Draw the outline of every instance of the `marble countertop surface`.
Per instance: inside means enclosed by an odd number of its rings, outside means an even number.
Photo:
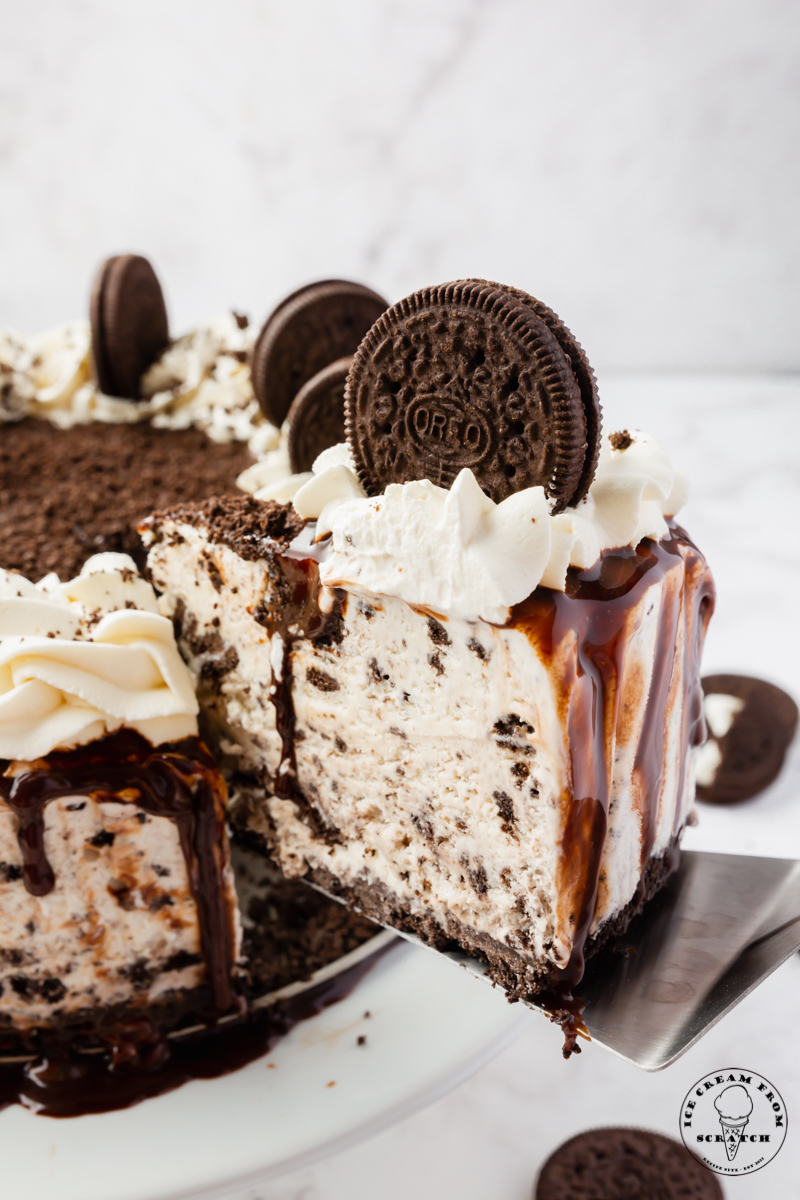
[[[229,0],[224,4],[172,0],[39,0],[0,11],[0,261],[0,321],[32,332],[85,310],[91,274],[106,255],[131,249],[151,256],[163,282],[176,332],[231,303],[258,322],[297,283],[317,278],[362,278],[393,301],[427,284],[476,275],[524,287],[553,307],[577,334],[596,367],[797,369],[800,296],[799,9],[789,0],[708,0],[665,5],[624,0],[345,0]]]
[[[739,1064],[765,1075],[781,1090],[789,1113],[789,1134],[781,1153],[760,1175],[724,1182],[728,1200],[796,1200],[800,1195],[800,1135],[791,1133],[800,1119],[800,1060],[795,1049],[800,1016],[800,956],[793,957],[678,1062],[660,1074],[646,1074],[592,1045],[566,1064],[560,1056],[560,1031],[532,1012],[517,1040],[492,1063],[435,1104],[354,1148],[239,1196],[237,1200],[389,1200],[440,1200],[454,1196],[462,1200],[528,1200],[538,1167],[558,1144],[580,1130],[602,1124],[641,1124],[677,1137],[680,1104],[690,1085],[708,1071]],[[800,460],[800,378],[794,377],[612,375],[601,380],[607,430],[637,424],[660,438],[692,481],[691,499],[681,517],[710,562],[718,588],[718,605],[706,646],[704,671],[730,670],[761,675],[800,695],[800,639],[796,614],[800,577]],[[800,857],[800,745],[795,744],[781,778],[765,794],[735,809],[699,808],[700,822],[684,839],[687,847],[780,857]]]

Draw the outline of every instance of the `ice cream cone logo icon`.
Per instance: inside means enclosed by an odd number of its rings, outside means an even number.
[[[734,1161],[753,1110],[753,1101],[746,1087],[736,1083],[724,1089],[714,1100],[723,1134],[725,1148],[728,1161]]]
[[[681,1111],[680,1130],[686,1148],[712,1171],[725,1176],[738,1176],[752,1173],[766,1167],[779,1152],[786,1138],[788,1118],[785,1104],[776,1086],[752,1069],[729,1067],[712,1072],[698,1080],[685,1097]]]

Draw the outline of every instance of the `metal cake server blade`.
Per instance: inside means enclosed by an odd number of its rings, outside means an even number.
[[[657,1071],[674,1062],[800,947],[800,861],[704,852],[683,851],[679,871],[631,925],[625,935],[588,963],[586,974],[576,993],[585,1005],[583,1019],[593,1040],[643,1069]]]
[[[573,994],[585,1005],[581,1016],[592,1041],[645,1070],[656,1071],[668,1067],[800,947],[800,861],[683,850],[679,870],[622,935],[589,960],[584,978]],[[440,952],[427,946],[488,983],[485,965],[462,952]],[[403,933],[405,939],[424,947],[419,938]]]

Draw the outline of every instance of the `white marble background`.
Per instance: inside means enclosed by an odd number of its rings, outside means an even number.
[[[28,0],[0,11],[0,321],[30,331],[84,310],[90,275],[105,254],[132,248],[152,255],[164,279],[177,330],[232,304],[261,319],[272,302],[301,280],[336,275],[363,277],[394,299],[421,285],[474,274],[526,287],[561,312],[600,367],[791,370],[800,367],[800,157],[800,10],[793,0],[428,0]]]
[[[107,253],[134,248],[152,256],[165,283],[176,331],[232,303],[258,318],[299,280],[342,275],[366,279],[393,299],[420,285],[470,273],[525,286],[563,313],[598,367],[610,425],[640,424],[660,436],[694,483],[685,521],[715,568],[720,601],[708,643],[706,669],[748,670],[800,691],[798,513],[800,509],[800,381],[773,373],[800,370],[800,9],[794,0],[392,0],[232,0],[214,5],[201,0],[31,0],[0,10],[0,322],[31,331],[83,311],[93,267]],[[763,1177],[726,1182],[727,1200],[799,1200],[800,1098],[800,959],[793,959],[672,1069],[648,1077],[590,1046],[577,1062],[561,1063],[556,1033],[540,1017],[500,1059],[439,1103],[353,1150],[248,1194],[247,1200],[484,1200],[527,1200],[537,1166],[561,1139],[597,1122],[646,1124],[675,1134],[679,1101],[693,1080],[736,1057],[775,1080],[793,1114],[787,1144]],[[800,747],[785,777],[763,797],[734,811],[705,810],[693,846],[800,857]]]

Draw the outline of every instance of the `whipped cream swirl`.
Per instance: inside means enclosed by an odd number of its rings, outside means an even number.
[[[597,473],[587,496],[577,507],[552,516],[543,487],[527,488],[496,504],[484,494],[471,471],[465,468],[448,491],[425,480],[389,485],[381,496],[367,497],[357,477],[350,450],[344,443],[322,453],[314,464],[312,478],[297,489],[292,503],[301,517],[317,520],[317,538],[332,535],[331,547],[320,568],[320,582],[329,587],[345,586],[377,595],[390,595],[446,616],[506,624],[512,606],[527,598],[538,585],[564,591],[567,567],[589,568],[605,550],[636,545],[644,538],[663,539],[668,533],[666,518],[675,514],[686,500],[687,479],[673,469],[666,452],[653,437],[636,430],[625,439],[603,440]]]
[[[248,357],[257,331],[228,312],[171,343],[142,379],[143,400],[135,403],[103,394],[91,376],[91,338],[89,321],[74,321],[27,339],[9,331],[0,331],[0,422],[32,416],[46,419],[61,428],[93,422],[120,423],[151,422],[154,426],[171,429],[200,428],[213,440],[222,443],[233,441],[246,442],[257,459],[278,444],[278,431],[266,420],[253,393]]]
[[[295,474],[292,471],[288,447],[288,422],[281,427],[279,442],[258,461],[243,471],[236,480],[237,486],[244,491],[250,493],[258,500],[273,500],[279,503],[290,503],[299,488],[314,478],[311,472]]]
[[[125,726],[138,731],[154,745],[196,734],[198,706],[192,676],[178,653],[171,622],[159,614],[154,589],[139,576],[133,560],[123,554],[105,553],[89,558],[78,577],[64,584],[53,574],[34,584],[21,576],[0,569],[0,759],[32,761],[58,749],[70,749],[94,740]]]

